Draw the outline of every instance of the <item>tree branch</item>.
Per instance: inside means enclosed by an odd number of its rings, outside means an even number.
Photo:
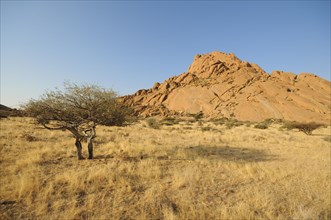
[[[41,123],[43,127],[49,130],[60,130],[67,129],[67,127],[66,126],[56,127],[50,127],[44,123]]]

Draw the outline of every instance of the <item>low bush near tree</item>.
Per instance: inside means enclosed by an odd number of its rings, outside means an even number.
[[[148,118],[147,117],[146,122],[148,126],[148,127],[156,129],[159,129],[161,125],[160,124],[157,120],[158,119],[156,119],[152,117],[153,118]]]
[[[299,131],[303,132],[308,135],[312,135],[312,132],[317,129],[323,126],[323,125],[318,123],[312,122],[307,123],[297,122],[287,122],[281,127],[290,130],[294,129],[298,129]]]
[[[265,120],[255,125],[254,127],[260,129],[266,129],[275,121],[272,119],[265,119]]]

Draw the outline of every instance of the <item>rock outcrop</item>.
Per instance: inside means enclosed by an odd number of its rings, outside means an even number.
[[[138,115],[145,116],[150,116],[161,115],[165,116],[194,114],[199,112],[203,112],[204,116],[209,118],[232,117],[242,120],[259,121],[269,118],[278,118],[287,120],[306,121],[313,121],[326,123],[330,123],[331,113],[331,83],[313,74],[303,73],[296,75],[292,73],[280,71],[274,71],[270,74],[266,73],[263,69],[256,64],[241,61],[233,54],[228,54],[220,52],[212,52],[212,53],[201,55],[196,55],[193,62],[186,72],[168,79],[161,83],[155,83],[153,87],[149,89],[139,90],[135,94],[121,97],[120,100],[127,105],[132,107]]]

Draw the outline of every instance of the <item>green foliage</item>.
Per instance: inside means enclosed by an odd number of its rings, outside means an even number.
[[[202,126],[201,131],[209,131],[213,130],[212,127],[208,126],[204,127],[203,128]]]
[[[96,136],[96,125],[119,126],[123,125],[127,117],[130,113],[129,109],[116,100],[117,94],[111,90],[106,90],[95,85],[85,85],[79,86],[75,84],[65,83],[64,86],[64,91],[58,90],[46,92],[39,100],[32,100],[23,107],[27,115],[36,118],[38,123],[51,130],[67,130],[72,133],[76,140],[75,145],[77,148],[78,159],[85,159],[82,155],[82,148],[81,141],[85,139],[88,143],[88,147],[89,159],[93,159],[93,140]],[[34,140],[28,137],[27,141],[32,141]]]
[[[137,120],[136,117],[133,116],[133,110],[128,107],[116,102],[111,112],[111,115],[107,116],[109,117],[104,119],[108,119],[103,122],[104,125],[113,126],[120,126],[124,125],[125,122],[129,122],[129,123]]]
[[[268,118],[264,120],[263,123],[268,124],[266,125],[270,125],[276,120],[272,118]]]
[[[231,128],[240,126],[244,124],[242,121],[237,121],[239,120],[235,119],[230,118],[225,124],[226,128],[231,129]]]
[[[261,129],[267,129],[274,121],[274,119],[268,118],[270,119],[265,119],[265,120],[255,125],[254,128]]]
[[[161,125],[165,125],[170,126],[176,124],[180,123],[179,122],[179,119],[178,119],[171,117],[167,117],[163,119],[161,123],[163,124]]]
[[[4,109],[0,109],[0,118],[15,117],[20,117],[24,116],[23,112],[19,110],[15,109],[6,110]]]
[[[324,125],[313,122],[306,123],[296,122],[285,122],[283,126],[281,127],[286,129],[288,130],[297,129],[303,132],[308,135],[312,135],[312,132],[318,128],[323,126]]]
[[[284,122],[284,120],[279,118],[270,119],[272,120],[272,123],[277,124],[283,124]]]
[[[245,121],[242,123],[244,123],[246,127],[252,127],[250,126],[254,123],[250,121]]]
[[[99,124],[112,126],[115,125],[121,125],[126,121],[126,117],[132,112],[129,109],[116,101],[117,95],[113,90],[107,90],[95,85],[85,85],[79,86],[75,84],[65,83],[64,86],[64,91],[58,90],[46,92],[39,100],[32,100],[26,104],[23,108],[28,116],[35,117],[39,123],[48,128],[58,129],[62,128],[66,129],[77,128],[84,124],[92,124],[97,125]]]
[[[212,122],[216,125],[224,125],[227,127],[225,128],[232,129],[230,128],[241,126],[245,124],[245,123],[234,118],[231,118],[223,117],[221,118],[212,120]]]
[[[224,125],[227,121],[228,123],[229,119],[225,117],[221,117],[223,118],[213,119],[212,122],[216,125]]]
[[[194,119],[197,121],[203,118],[204,115],[202,111],[199,112],[193,115]]]
[[[255,125],[254,128],[262,129],[266,129],[270,126],[268,124],[264,123],[259,123]]]
[[[10,116],[11,115],[11,111],[4,110],[0,110],[0,118],[6,118]]]
[[[151,128],[158,129],[159,129],[161,125],[160,125],[159,121],[158,121],[154,118],[149,118],[147,119],[146,120],[147,125]]]

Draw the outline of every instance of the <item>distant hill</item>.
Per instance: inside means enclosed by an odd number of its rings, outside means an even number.
[[[9,116],[21,116],[22,114],[23,113],[19,110],[15,109],[13,109],[4,105],[0,104],[0,118],[7,118]]]
[[[0,104],[0,110],[7,111],[11,111],[12,109],[4,105]]]
[[[121,97],[120,100],[129,106],[133,107],[137,115],[146,116],[151,116],[160,115],[164,116],[193,114],[201,112],[208,118],[233,117],[241,120],[260,121],[269,118],[278,118],[287,120],[306,121],[313,121],[326,123],[330,123],[331,117],[331,83],[315,75],[307,73],[302,73],[298,75],[289,72],[277,71],[273,71],[271,75],[267,73],[260,67],[256,64],[242,61],[233,54],[228,54],[220,52],[214,52],[202,55],[196,55],[193,62],[186,72],[168,79],[161,83],[156,83],[152,88],[148,89],[138,90],[135,94]]]

